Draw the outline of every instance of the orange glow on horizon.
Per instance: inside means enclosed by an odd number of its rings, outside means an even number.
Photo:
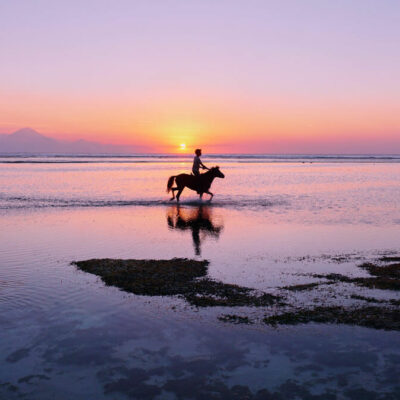
[[[358,142],[365,146],[368,141],[378,143],[384,139],[397,144],[400,121],[394,107],[382,104],[379,109],[373,104],[353,104],[322,102],[318,105],[304,102],[299,107],[299,99],[282,100],[252,99],[230,99],[210,94],[209,97],[189,99],[185,96],[167,99],[163,96],[148,102],[128,98],[116,99],[73,98],[28,94],[11,94],[0,99],[0,133],[10,133],[25,126],[30,126],[43,134],[57,139],[72,140],[81,139],[113,144],[146,146],[151,152],[190,153],[196,148],[202,148],[205,154],[223,152],[297,152],[309,151],[330,152],[332,143],[343,143],[342,148],[347,151],[346,142],[350,143],[354,152],[358,151]]]

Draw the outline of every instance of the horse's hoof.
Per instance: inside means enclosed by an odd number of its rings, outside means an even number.
[[[174,198],[170,198],[170,201],[174,200]]]

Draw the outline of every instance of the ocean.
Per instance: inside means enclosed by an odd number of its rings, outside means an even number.
[[[209,261],[208,272],[211,279],[275,295],[285,294],[286,309],[292,311],[302,307],[363,305],[363,301],[353,296],[372,297],[382,302],[399,301],[399,291],[361,288],[351,283],[321,285],[314,290],[288,290],[284,287],[320,282],[315,275],[340,274],[353,278],[369,276],[359,264],[400,254],[400,156],[358,155],[341,156],[333,155],[214,155],[201,158],[207,166],[219,166],[226,178],[213,181],[213,201],[200,201],[195,192],[184,189],[179,206],[166,191],[168,177],[181,173],[190,173],[192,157],[179,155],[89,156],[2,155],[0,159],[0,399],[11,399],[166,399],[207,398],[226,399],[309,398],[315,399],[396,398],[400,393],[400,336],[397,330],[347,324],[317,323],[272,326],[263,322],[265,317],[274,314],[278,307],[192,307],[182,297],[137,295],[104,284],[99,277],[76,269],[72,261],[109,258],[124,259],[162,259],[183,258]],[[227,316],[240,315],[250,323],[229,323]]]

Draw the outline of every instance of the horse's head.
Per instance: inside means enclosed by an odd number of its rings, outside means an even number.
[[[220,171],[219,166],[215,166],[217,167],[213,167],[209,170],[213,173],[212,174],[214,177],[223,178],[226,176]]]

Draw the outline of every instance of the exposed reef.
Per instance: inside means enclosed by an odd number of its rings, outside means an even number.
[[[391,299],[387,300],[354,294],[349,297],[354,300],[363,301],[369,303],[381,304],[383,306],[335,306],[325,307],[321,306],[313,308],[298,308],[293,311],[287,312],[281,314],[270,316],[264,318],[265,323],[275,326],[279,324],[291,325],[302,324],[310,322],[343,324],[363,326],[377,329],[392,330],[400,330],[400,319],[399,300]],[[377,289],[395,291],[400,290],[400,257],[389,257],[385,256],[380,258],[374,263],[368,262],[360,264],[358,267],[368,272],[370,277],[349,277],[341,274],[333,273],[324,275],[318,274],[310,274],[315,278],[325,279],[325,281],[306,284],[283,287],[282,289],[293,291],[311,290],[321,285],[328,284],[333,284],[341,282],[346,283],[350,283],[371,289]]]
[[[177,258],[166,260],[147,260],[95,259],[73,262],[80,270],[100,276],[105,284],[115,286],[123,290],[137,295],[156,296],[178,296],[194,307],[268,307],[267,315],[260,317],[265,324],[276,326],[280,324],[290,325],[303,324],[311,322],[355,325],[386,330],[400,330],[400,299],[381,299],[356,293],[333,297],[341,303],[327,306],[323,304],[323,297],[318,301],[320,293],[313,290],[326,285],[336,286],[341,283],[350,283],[367,289],[378,289],[392,292],[400,290],[400,258],[396,256],[378,258],[375,262],[365,262],[357,266],[362,270],[367,272],[370,276],[352,277],[336,273],[307,275],[316,278],[320,278],[320,282],[316,282],[280,287],[281,296],[274,295],[238,285],[226,283],[212,279],[208,275],[208,261]],[[255,322],[243,311],[240,316],[233,313],[220,315],[218,319],[223,322],[238,324],[251,324]],[[295,298],[297,292],[311,292],[317,300],[316,304],[302,306]]]
[[[350,296],[352,299],[364,301],[370,303],[389,304],[395,306],[400,306],[400,300],[391,299],[387,300],[381,299],[377,299],[372,297],[368,297],[360,295],[352,295]]]
[[[333,282],[339,282],[352,283],[361,286],[373,289],[392,290],[396,291],[400,290],[400,263],[394,263],[386,265],[380,265],[376,263],[364,263],[358,266],[366,271],[372,276],[368,277],[350,277],[340,274],[333,273],[325,275],[317,274],[312,274],[313,277],[318,278],[324,278]]]
[[[387,330],[400,330],[400,313],[398,309],[393,309],[381,307],[316,307],[312,309],[300,309],[294,312],[289,312],[264,318],[264,323],[276,326],[278,324],[292,325],[310,323],[308,322],[341,324],[354,325]]]
[[[219,315],[218,319],[223,322],[228,322],[236,324],[252,324],[253,322],[246,316],[241,316],[233,314],[225,314],[220,316]]]
[[[138,295],[157,296],[178,296],[185,299],[190,305],[199,307],[222,306],[226,307],[245,306],[268,306],[278,301],[279,297],[264,293],[256,293],[253,289],[232,284],[225,283],[211,279],[207,277],[208,261],[175,258],[170,260],[141,260],[133,259],[129,260],[113,259],[93,259],[85,261],[73,262],[80,270],[100,276],[105,283]]]

